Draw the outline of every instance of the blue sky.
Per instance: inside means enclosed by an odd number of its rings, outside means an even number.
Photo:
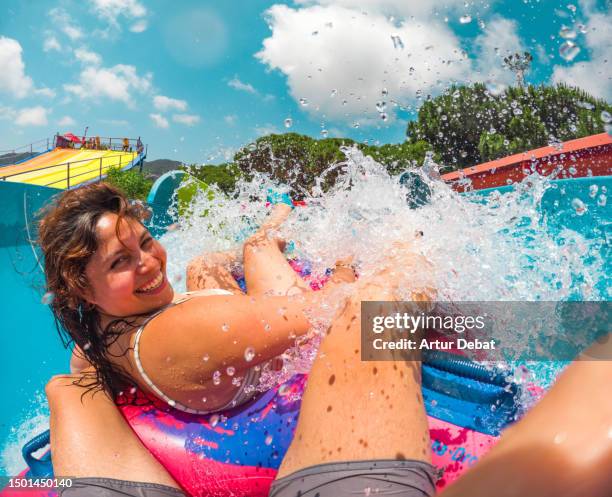
[[[404,138],[406,124],[427,94],[440,94],[449,84],[482,81],[495,93],[514,81],[514,75],[501,64],[505,54],[529,49],[535,60],[526,80],[531,83],[565,82],[581,86],[597,96],[612,101],[612,77],[608,60],[612,37],[612,11],[607,0],[577,0],[572,2],[541,0],[507,1],[305,0],[290,2],[251,0],[227,2],[144,0],[30,0],[3,0],[0,9],[0,150],[9,149],[68,130],[80,135],[88,125],[90,135],[142,137],[149,146],[149,159],[166,158],[199,163],[219,163],[230,158],[236,149],[263,134],[290,130],[314,136],[342,136],[382,143],[398,143]]]

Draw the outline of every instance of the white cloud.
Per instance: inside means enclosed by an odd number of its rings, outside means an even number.
[[[396,0],[295,0],[296,5],[309,6],[317,5],[326,6],[333,6],[344,7],[352,9],[358,13],[365,13],[370,14],[375,13],[391,16],[407,18],[413,16],[416,18],[427,18],[448,13],[453,13],[457,14],[465,12],[465,0],[436,0],[418,1]],[[478,7],[481,11],[486,6],[479,3]],[[487,2],[490,4],[495,2]]]
[[[325,114],[329,118],[350,121],[357,116],[365,121],[380,122],[376,103],[385,99],[389,114],[392,100],[400,104],[410,104],[416,101],[419,91],[424,95],[439,92],[451,82],[469,80],[470,64],[463,54],[459,41],[447,24],[433,15],[431,6],[414,6],[426,2],[405,2],[400,0],[383,2],[387,7],[407,14],[411,11],[430,16],[427,21],[392,19],[376,10],[361,11],[371,4],[373,8],[381,2],[358,2],[359,10],[333,4],[322,6],[317,5],[296,9],[283,5],[275,5],[266,12],[272,35],[264,40],[263,47],[255,56],[270,68],[281,71],[287,78],[290,93],[296,101],[305,98],[309,105],[301,107],[308,112]]]
[[[278,128],[274,125],[269,123],[261,126],[256,126],[254,130],[257,136],[263,136],[271,134],[279,134],[280,132]]]
[[[27,126],[43,126],[48,124],[47,114],[48,110],[41,106],[35,106],[37,107],[24,108],[16,112],[15,124],[22,127]]]
[[[78,84],[67,84],[63,86],[67,92],[88,100],[102,98],[106,98],[117,101],[121,101],[131,106],[133,96],[132,91],[143,93],[149,91],[151,87],[152,74],[148,73],[142,77],[138,75],[134,66],[119,64],[110,68],[98,67],[89,67],[83,70],[80,74]]]
[[[610,12],[604,13],[592,11],[593,5],[585,3],[589,16],[586,25],[587,34],[577,40],[578,46],[582,45],[582,50],[590,51],[590,60],[578,62],[570,65],[555,65],[551,79],[553,83],[563,83],[581,88],[597,97],[608,100],[612,99],[612,72],[609,65],[610,53],[610,46],[612,46],[612,32],[609,27],[612,23],[612,16]]]
[[[106,21],[115,28],[119,28],[119,18],[123,17],[129,20],[137,20],[130,26],[130,31],[138,33],[145,31],[147,27],[147,23],[143,19],[147,14],[147,10],[145,6],[137,0],[90,0],[92,4],[95,14],[100,18]]]
[[[11,94],[17,98],[24,98],[34,86],[31,78],[25,74],[25,66],[22,57],[22,47],[18,41],[7,37],[0,36],[0,66],[2,69],[0,72],[0,92],[4,91]]]
[[[82,47],[74,50],[74,54],[77,60],[84,64],[97,66],[101,64],[103,58],[98,54],[85,48],[86,47]]]
[[[49,15],[55,27],[64,33],[70,40],[74,41],[83,37],[83,33],[80,27],[74,23],[70,15],[64,10],[60,8],[54,8],[49,11]]]
[[[70,116],[63,116],[62,118],[58,120],[57,124],[60,126],[64,127],[73,126],[76,124],[75,120]]]
[[[258,92],[251,84],[242,82],[236,75],[228,82],[228,86],[237,90],[242,91],[253,94],[258,94]]]
[[[497,17],[487,23],[486,31],[475,39],[477,58],[475,62],[475,77],[471,80],[478,81],[486,81],[489,85],[498,90],[508,86],[516,84],[515,74],[504,66],[503,57],[519,52],[521,53],[525,51],[524,45],[518,35],[516,22],[508,19]]]
[[[193,126],[200,122],[200,116],[191,114],[174,114],[171,119],[175,122],[189,126]]]
[[[136,33],[140,33],[144,32],[147,28],[148,27],[148,23],[146,21],[142,20],[136,22],[130,26],[129,30],[132,32]]]
[[[49,98],[53,98],[56,96],[56,92],[50,88],[44,87],[34,90],[34,94],[38,96],[41,96]]]
[[[187,103],[185,100],[175,99],[166,96],[160,95],[156,95],[153,99],[153,104],[156,109],[162,111],[174,110],[179,111],[185,111],[187,108]]]
[[[55,51],[61,51],[61,46],[59,42],[55,36],[53,35],[48,35],[50,36],[46,37],[43,43],[43,50],[44,52]]]
[[[233,115],[228,115],[224,116],[224,119],[225,123],[231,126],[235,125],[237,121],[238,118],[237,115],[231,114]]]
[[[151,113],[149,116],[153,122],[157,127],[165,129],[169,127],[169,123],[167,119],[160,114],[156,113]]]

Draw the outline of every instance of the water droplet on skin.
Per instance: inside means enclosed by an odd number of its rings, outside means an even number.
[[[265,439],[264,444],[270,446],[273,440],[273,437],[270,435],[268,435]]]
[[[587,212],[587,208],[585,204],[579,199],[578,198],[574,198],[571,203],[572,208],[575,210],[576,214],[580,216],[586,213]]]
[[[253,360],[255,356],[255,349],[252,347],[247,347],[244,352],[244,357],[247,362],[249,362]]]
[[[299,101],[300,105],[304,107],[308,106],[308,100],[305,98],[300,98]]]
[[[226,370],[227,375],[231,377],[234,376],[235,372],[235,368],[231,366],[228,366]]]
[[[471,23],[472,19],[473,18],[469,15],[465,15],[460,17],[459,22],[462,24],[466,24]]]
[[[211,427],[215,427],[218,423],[220,419],[220,417],[218,414],[214,414],[209,418],[209,422],[211,426]]]
[[[230,326],[226,323],[224,323],[221,328],[222,331],[224,332],[228,332],[230,328]]]
[[[284,124],[285,128],[291,128],[293,123],[292,119],[291,118],[287,118],[284,120]]]
[[[41,303],[45,305],[49,305],[53,302],[55,295],[53,292],[46,292],[43,296],[41,300]]]
[[[559,55],[565,60],[569,62],[573,60],[577,56],[580,51],[580,47],[573,42],[568,40],[562,44],[559,48]]]
[[[217,370],[213,374],[213,384],[216,386],[220,384],[221,380],[221,372]]]
[[[604,110],[604,111],[601,112],[600,117],[601,121],[607,124],[610,124],[612,121],[612,116],[609,112]]]
[[[559,36],[564,39],[568,40],[575,39],[577,35],[577,33],[571,28],[563,25],[559,32]]]
[[[209,360],[210,356],[208,354],[204,354],[202,358],[203,361],[205,362]]]

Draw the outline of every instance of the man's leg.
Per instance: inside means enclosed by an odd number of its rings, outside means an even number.
[[[72,384],[79,376],[73,375],[55,376],[47,385],[46,390],[50,408],[51,451],[55,476],[80,478],[107,478],[164,485],[175,488],[179,488],[177,484],[163,467],[142,444],[131,429],[113,402],[104,392],[86,393],[86,389]]]
[[[281,465],[278,477],[282,478],[304,468],[324,463],[353,461],[394,460],[401,464],[411,460],[429,463],[431,458],[429,433],[421,390],[420,360],[396,362],[388,361],[364,362],[360,360],[361,300],[395,300],[385,277],[376,284],[363,281],[357,283],[359,289],[335,320],[322,342],[319,353],[308,379],[294,439]],[[409,495],[427,495],[423,492]],[[433,481],[428,484],[433,491]],[[322,492],[321,497],[329,494]]]
[[[612,495],[612,397],[611,393],[612,377],[612,336],[608,335],[607,343],[593,345],[585,354],[608,360],[577,361],[570,365],[560,376],[555,384],[540,402],[529,411],[523,419],[504,433],[499,443],[474,467],[443,492],[440,497],[465,497],[494,495],[498,497],[608,497]]]

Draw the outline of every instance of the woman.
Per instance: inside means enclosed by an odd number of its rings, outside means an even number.
[[[303,311],[314,308],[330,295],[333,284],[324,292],[313,294],[288,264],[276,240],[268,237],[268,231],[276,229],[291,210],[287,205],[276,205],[260,230],[245,242],[244,263],[248,294],[243,294],[228,270],[216,261],[198,260],[189,266],[189,286],[206,290],[180,295],[173,290],[166,273],[166,252],[142,224],[142,208],[130,204],[120,192],[107,184],[101,183],[65,192],[41,220],[39,231],[40,243],[44,256],[47,291],[55,295],[51,307],[61,332],[67,333],[66,341],[74,341],[86,360],[76,369],[92,364],[96,371],[80,381],[83,386],[103,388],[114,398],[135,388],[157,397],[181,411],[202,414],[240,405],[254,396],[261,371],[273,365],[274,359],[294,344],[295,338],[306,334],[310,327]]]

